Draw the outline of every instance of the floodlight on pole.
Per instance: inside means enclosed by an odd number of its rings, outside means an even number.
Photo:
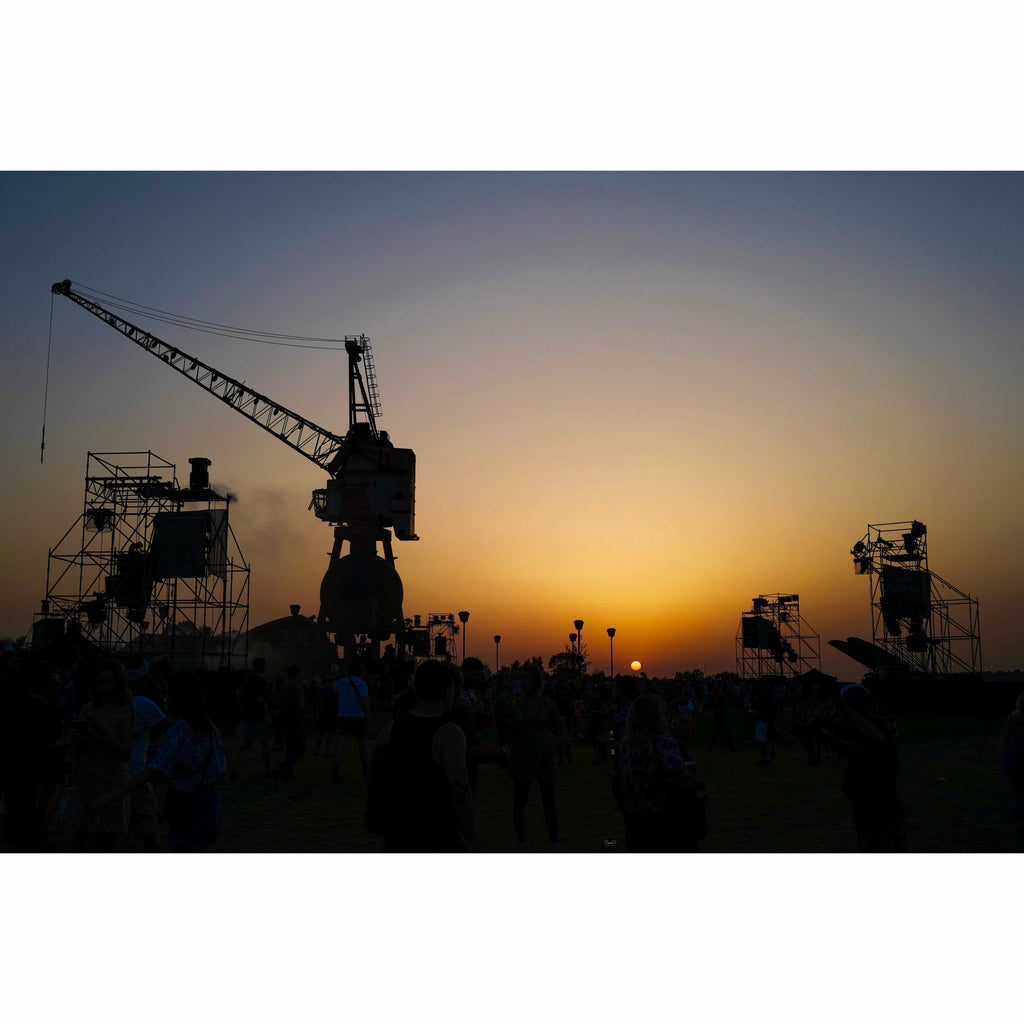
[[[497,633],[493,638],[496,650],[495,659],[495,674],[497,674],[499,670],[499,647],[502,637]]]
[[[466,659],[466,624],[470,616],[469,611],[458,611],[458,617],[462,625],[462,631],[463,635],[462,639],[463,657],[463,664]]]
[[[614,662],[613,647],[614,637],[616,632],[616,628],[609,627],[607,629],[607,633],[610,643],[610,667],[609,678],[614,680]]]

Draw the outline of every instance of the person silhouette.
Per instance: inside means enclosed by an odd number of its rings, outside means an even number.
[[[257,657],[252,660],[252,671],[242,682],[238,690],[238,715],[237,738],[239,742],[231,768],[231,779],[237,778],[243,750],[255,743],[259,746],[263,762],[265,775],[270,776],[270,752],[268,728],[268,715],[270,703],[270,689],[265,673],[265,658]]]
[[[416,702],[412,709],[397,716],[383,728],[373,749],[367,779],[367,825],[383,836],[383,852],[472,852],[477,850],[474,801],[466,768],[466,740],[464,732],[447,718],[455,699],[456,687],[452,667],[432,659],[422,663],[416,670],[413,684]]]
[[[864,852],[905,852],[908,848],[907,830],[903,803],[899,796],[897,787],[900,765],[895,726],[879,712],[876,702],[866,687],[861,684],[848,684],[840,690],[838,705],[846,730],[848,749],[842,792],[851,802],[859,851]]]
[[[332,765],[332,783],[340,783],[342,758],[349,738],[353,738],[357,746],[364,780],[368,770],[368,752],[367,735],[370,718],[369,696],[367,683],[360,675],[362,668],[358,661],[353,660],[347,668],[342,667],[342,673],[334,683],[333,688],[337,698],[339,739]]]
[[[679,745],[670,730],[666,705],[662,696],[646,692],[632,701],[621,743],[617,749],[612,774],[612,792],[624,817],[626,852],[696,852],[700,840],[708,829],[704,805],[705,789],[691,766],[685,763]]]
[[[94,799],[129,778],[129,764],[138,727],[138,721],[125,667],[117,659],[107,659],[97,664],[93,686],[93,696],[73,723],[70,738],[74,751],[74,787],[68,810],[68,825],[74,829],[72,852],[103,852],[111,850],[120,839],[129,836],[130,801],[126,798],[94,806]]]
[[[566,738],[564,723],[553,701],[543,695],[544,680],[542,668],[535,664],[527,664],[521,683],[521,693],[508,708],[506,726],[509,738],[508,760],[514,788],[513,805],[513,824],[520,852],[533,852],[526,835],[525,811],[532,782],[536,780],[544,810],[545,826],[553,852],[562,852],[559,834],[559,822],[555,799],[555,776],[554,753]]]
[[[1013,818],[1017,825],[1017,836],[1018,846],[1024,850],[1024,691],[1017,698],[1014,711],[1007,717],[1001,736],[999,765],[1001,773],[1011,787],[1013,796]]]

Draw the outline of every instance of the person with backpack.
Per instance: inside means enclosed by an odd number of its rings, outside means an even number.
[[[466,739],[463,730],[448,719],[456,696],[457,668],[429,659],[417,668],[414,679],[415,705],[385,725],[375,746],[367,780],[366,827],[383,838],[383,852],[476,852],[474,799],[467,772]]]
[[[334,682],[334,691],[337,697],[339,743],[333,760],[332,783],[341,782],[340,767],[341,759],[347,744],[348,737],[353,737],[358,747],[363,779],[367,777],[368,763],[367,731],[369,720],[368,684],[357,674],[361,670],[358,663],[353,661],[346,672],[343,666],[342,675]]]

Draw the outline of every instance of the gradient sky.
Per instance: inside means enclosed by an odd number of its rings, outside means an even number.
[[[859,678],[861,667],[827,646],[827,639],[871,635],[868,580],[854,575],[849,550],[872,523],[920,519],[928,525],[931,569],[979,599],[985,667],[1023,666],[1024,544],[1021,539],[1024,348],[1024,177],[1018,174],[404,173],[8,173],[0,175],[2,221],[3,503],[6,513],[0,634],[24,634],[45,591],[47,553],[81,512],[86,452],[154,450],[187,478],[189,456],[208,456],[213,481],[238,495],[232,525],[252,570],[252,624],[278,617],[294,602],[313,615],[332,534],[307,511],[310,491],[324,483],[317,467],[62,297],[54,301],[45,462],[38,463],[52,282],[63,279],[184,315],[261,330],[334,337],[364,331],[372,339],[386,428],[395,444],[417,452],[417,543],[396,544],[407,614],[471,610],[466,651],[493,663],[493,633],[502,633],[502,662],[564,649],[573,619],[582,617],[593,666],[608,668],[607,626],[615,626],[617,668],[638,657],[652,675],[693,667],[734,668],[737,622],[756,594],[799,592],[803,616],[822,639],[822,668],[844,678]],[[152,326],[156,334],[339,434],[348,427],[345,355],[265,346]]]

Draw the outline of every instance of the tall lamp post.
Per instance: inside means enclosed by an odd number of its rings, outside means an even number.
[[[609,678],[614,680],[614,662],[613,647],[614,637],[616,632],[616,628],[608,628],[607,633],[610,643],[610,669]]]
[[[462,661],[465,662],[466,658],[466,624],[470,616],[469,611],[458,611],[458,617],[462,625]]]
[[[569,633],[568,636],[570,643],[571,652],[574,656],[576,653],[576,647],[577,633]]]
[[[581,686],[585,675],[585,665],[583,657],[583,653],[582,630],[585,622],[581,619],[576,619],[573,623],[577,633],[577,643],[578,667],[580,684]]]
[[[496,651],[495,658],[495,674],[497,674],[499,670],[499,647],[501,640],[501,635],[497,634],[493,637]]]

